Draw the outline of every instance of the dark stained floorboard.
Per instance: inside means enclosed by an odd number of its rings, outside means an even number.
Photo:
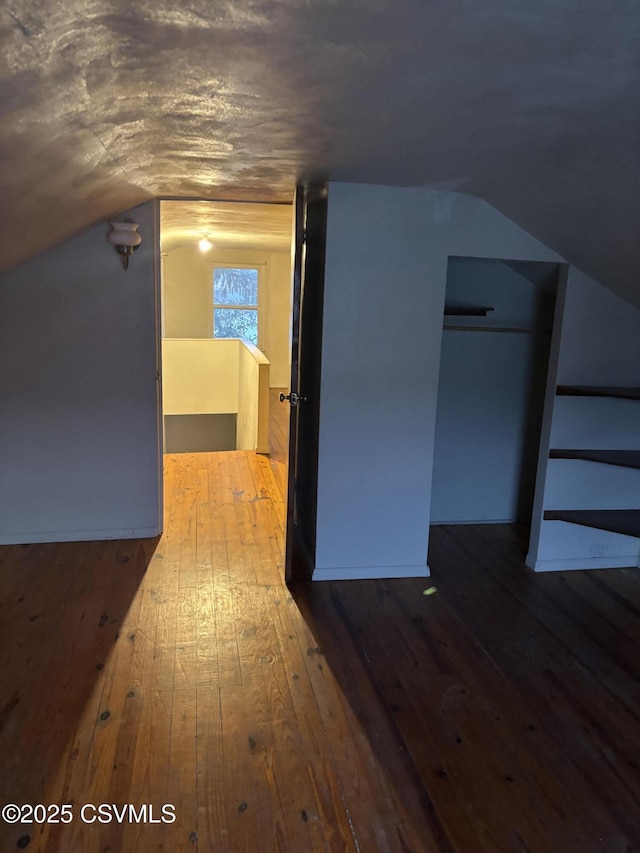
[[[157,851],[208,853],[351,851],[355,853],[504,853],[619,853],[640,850],[640,692],[640,575],[633,569],[536,575],[525,569],[526,530],[511,525],[432,527],[430,555],[431,579],[302,584],[288,590],[283,581],[286,408],[272,408],[272,417],[279,420],[271,459],[250,453],[174,455],[166,457],[166,530],[159,540],[15,546],[0,549],[0,803],[71,803],[76,811],[72,825],[0,824],[0,849],[82,853]],[[82,824],[78,813],[82,803],[176,805],[176,823]]]

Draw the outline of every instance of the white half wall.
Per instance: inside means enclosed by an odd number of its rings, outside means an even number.
[[[165,339],[162,344],[163,364],[162,373],[164,415],[221,414],[237,414],[236,435],[236,448],[269,454],[269,385],[270,363],[258,348],[241,339]]]
[[[269,375],[270,363],[258,348],[244,341],[238,341],[239,352],[238,389],[237,450],[251,450],[265,454],[269,454]]]
[[[126,213],[138,223],[143,242],[124,272],[119,256],[107,241],[108,223],[104,224],[0,277],[0,544],[154,536],[161,531],[161,479],[159,465],[159,388],[156,381],[158,328],[156,288],[159,237],[157,202],[149,202]]]
[[[562,260],[484,202],[476,198],[432,190],[331,183],[329,189],[320,413],[316,579],[428,575],[427,563],[434,437],[447,263],[450,255],[521,260],[558,261]]]
[[[189,339],[165,339],[162,343],[162,365],[163,407],[165,415],[190,414],[222,414],[238,412],[238,387],[240,347],[238,339]]]

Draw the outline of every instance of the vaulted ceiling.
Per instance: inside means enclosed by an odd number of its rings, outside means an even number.
[[[150,197],[290,201],[295,182],[312,178],[444,188],[479,195],[589,274],[640,305],[640,16],[636,0],[520,0],[516,4],[495,0],[301,0],[5,0],[0,9],[0,268],[6,269],[104,219]]]

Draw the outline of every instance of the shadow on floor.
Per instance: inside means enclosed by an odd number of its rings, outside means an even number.
[[[7,546],[3,551],[0,567],[0,718],[0,803],[49,803],[48,790],[60,790],[60,779],[78,761],[87,760],[88,746],[95,730],[105,723],[111,713],[100,705],[105,685],[110,676],[109,661],[143,577],[160,538],[139,540]],[[26,845],[34,825],[1,826],[4,850]]]
[[[640,751],[634,733],[637,717],[635,709],[637,648],[640,637],[640,580],[637,571],[579,572],[537,576],[523,565],[523,530],[511,524],[432,529],[429,563],[433,577],[421,579],[310,583],[292,588],[292,594],[323,655],[396,790],[401,790],[444,850],[605,851],[631,849],[640,835],[640,823],[630,795],[639,782]]]

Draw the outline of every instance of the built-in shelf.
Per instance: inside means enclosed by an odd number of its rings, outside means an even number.
[[[445,305],[444,312],[444,316],[455,316],[482,317],[486,316],[489,312],[494,311],[494,307],[482,306],[461,306]]]
[[[545,520],[554,521],[562,521],[636,537],[640,537],[640,509],[630,510],[551,510],[545,511],[543,516]]]
[[[551,449],[549,454],[550,458],[565,459],[575,459],[588,461],[631,468],[640,469],[640,451],[624,450],[587,450],[565,449]]]
[[[573,509],[543,511],[543,518],[548,521],[561,521],[630,536],[640,538],[640,509],[599,509],[595,510]],[[572,449],[554,448],[549,451],[550,458],[582,460],[640,470],[640,450],[588,449],[570,448]],[[562,396],[613,398],[632,400],[640,400],[640,387],[629,386],[558,385],[556,391],[557,395]]]
[[[640,387],[628,386],[588,386],[558,385],[556,392],[558,396],[606,397],[629,399],[640,400]]]

